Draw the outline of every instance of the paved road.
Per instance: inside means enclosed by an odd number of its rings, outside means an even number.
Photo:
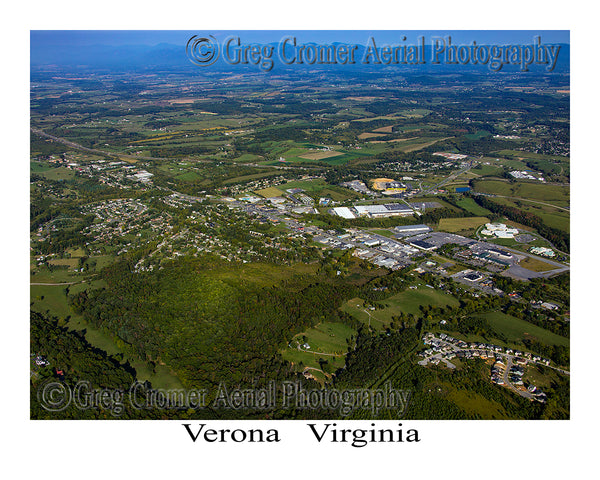
[[[510,382],[509,377],[510,368],[512,367],[515,355],[497,352],[493,352],[495,356],[501,356],[505,361],[506,366],[503,377],[504,382],[504,386],[506,386],[516,393],[531,400],[536,398],[531,392],[520,390]],[[429,361],[436,358],[444,362],[451,369],[457,368],[448,359],[442,358],[443,354],[444,353],[440,352],[423,359],[417,363],[420,365],[425,366],[429,363]],[[454,352],[463,351],[469,351],[474,349],[468,348],[461,348],[454,344],[437,338],[443,346],[450,346]],[[535,361],[527,359],[528,364],[534,364],[546,366],[562,373],[566,375],[570,375],[570,372],[556,367],[549,366],[542,362]]]
[[[473,165],[473,161],[470,161],[468,166],[460,170],[453,173],[443,180],[437,184],[422,192],[420,194],[425,195],[433,191],[438,189],[447,183],[448,183],[456,178],[460,175],[467,172],[471,169]]]
[[[34,133],[44,137],[48,138],[76,149],[86,151],[92,153],[116,157],[120,157],[133,160],[170,160],[163,157],[151,157],[130,155],[121,153],[104,151],[99,149],[85,147],[75,142],[48,134],[39,129],[31,127],[30,130]]]
[[[513,355],[505,355],[506,361],[506,365],[503,376],[504,385],[511,389],[514,392],[530,400],[534,400],[534,395],[526,390],[521,390],[511,383],[509,377],[510,370],[513,365]]]

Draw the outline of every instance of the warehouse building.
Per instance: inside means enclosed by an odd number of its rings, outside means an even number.
[[[330,210],[336,215],[346,219],[352,219],[356,218],[356,215],[347,207],[336,207]]]
[[[395,233],[405,236],[421,234],[430,232],[432,229],[426,225],[422,224],[414,225],[398,226],[394,228]]]
[[[427,242],[423,240],[416,240],[412,242],[409,244],[420,249],[428,251],[432,250],[436,248],[436,245],[432,243]]]
[[[392,216],[404,216],[411,215],[415,212],[407,205],[395,203],[394,204],[374,205],[363,205],[355,206],[354,208],[357,212],[359,216],[368,216],[372,218],[378,218]]]

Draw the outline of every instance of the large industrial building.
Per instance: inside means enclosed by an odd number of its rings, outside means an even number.
[[[355,206],[354,208],[357,212],[359,216],[367,216],[372,218],[376,218],[392,216],[403,216],[412,215],[414,212],[412,208],[405,204],[393,203],[394,204],[374,205],[363,205]]]
[[[351,219],[356,218],[356,215],[347,207],[336,207],[332,209],[331,208],[331,212],[338,216],[343,217],[341,218]]]
[[[394,203],[393,204],[373,205],[356,205],[352,207],[338,207],[332,208],[329,212],[340,217],[350,219],[360,217],[379,218],[393,216],[408,216],[414,214],[414,210],[409,206],[404,204]]]
[[[407,236],[421,234],[430,232],[432,229],[426,225],[422,224],[417,225],[412,225],[398,226],[394,228],[395,232],[400,235]]]

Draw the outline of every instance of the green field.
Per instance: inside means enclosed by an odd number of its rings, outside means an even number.
[[[482,418],[489,419],[496,419],[511,418],[509,414],[501,403],[490,400],[477,393],[463,389],[456,389],[453,385],[448,385],[449,389],[447,399],[455,403],[468,414]],[[482,369],[489,370],[489,368],[486,364]]]
[[[353,316],[365,324],[370,326],[378,331],[384,331],[391,321],[391,314],[382,310],[374,310],[372,311],[364,305],[364,301],[359,298],[353,298],[343,304],[340,308],[343,311]]]
[[[451,296],[431,288],[422,286],[415,289],[408,289],[376,303],[380,306],[374,310],[371,310],[364,305],[364,301],[359,298],[354,298],[344,303],[340,309],[345,312],[350,314],[365,324],[369,324],[375,329],[381,331],[385,330],[392,321],[392,316],[398,316],[400,312],[417,316],[422,314],[420,307],[425,306],[458,306],[458,300]]]
[[[199,181],[203,179],[203,177],[197,173],[192,171],[193,172],[187,172],[176,176],[175,178],[178,180],[186,182],[195,182]]]
[[[479,140],[486,137],[490,136],[491,134],[490,132],[483,130],[478,130],[476,133],[472,134],[466,134],[465,137],[466,138],[470,140]]]
[[[223,183],[227,185],[236,183],[243,182],[260,179],[261,178],[273,176],[277,172],[274,170],[269,170],[267,171],[254,174],[235,177],[225,180]]]
[[[492,312],[475,316],[483,318],[489,322],[493,329],[505,335],[509,342],[516,342],[520,343],[524,338],[535,339],[546,344],[569,346],[569,339],[553,333],[545,329],[532,324],[524,320],[499,312]]]
[[[414,289],[408,289],[389,298],[380,302],[382,304],[387,305],[413,315],[421,315],[420,306],[458,306],[459,302],[453,297],[437,290],[427,287],[421,287]]]
[[[514,200],[506,198],[495,197],[493,201],[500,204],[515,207],[525,212],[533,213],[541,218],[545,224],[551,227],[568,232],[570,231],[570,216],[569,211],[562,210],[548,205],[542,205],[521,200]]]
[[[487,165],[480,163],[475,167],[471,169],[469,173],[471,173],[477,176],[489,176],[498,175],[502,174],[503,170],[501,167],[494,165]]]
[[[47,311],[51,314],[64,319],[74,314],[67,302],[67,298],[65,292],[67,285],[30,285],[30,292],[31,310],[37,311],[43,313]]]
[[[54,259],[47,261],[51,265],[62,266],[66,266],[71,269],[73,269],[77,267],[79,262],[78,258],[64,258],[62,259]]]
[[[300,369],[307,367],[325,372],[325,376],[344,366],[345,362],[345,355],[348,350],[351,339],[357,333],[352,328],[339,322],[324,322],[294,336],[289,345],[281,351],[283,358],[295,364]],[[327,361],[327,365],[323,371],[319,359]],[[310,348],[303,347],[304,343],[308,344]]]
[[[308,192],[314,192],[319,191],[326,187],[327,183],[322,179],[318,179],[310,180],[304,180],[292,181],[280,186],[281,189],[284,190],[295,188],[300,188]]]
[[[60,167],[56,168],[51,168],[40,173],[45,177],[50,180],[59,181],[69,180],[73,179],[75,175],[73,171],[65,167]]]
[[[472,198],[468,197],[463,197],[457,200],[457,204],[462,208],[475,215],[480,216],[486,216],[492,213],[488,210],[478,205]]]
[[[474,182],[474,189],[479,192],[539,201],[546,202],[563,207],[568,207],[569,203],[569,186],[563,186],[538,183],[518,182],[514,183],[492,180],[478,180]]]
[[[503,150],[496,152],[498,155],[505,156],[509,156],[526,159],[541,160],[552,160],[556,162],[569,162],[569,158],[567,157],[556,155],[550,155],[538,154],[533,152],[529,152],[517,150]]]
[[[389,238],[393,238],[394,237],[394,233],[390,230],[384,229],[370,229],[369,231],[379,235],[384,236]]]
[[[526,257],[518,263],[522,267],[535,272],[544,272],[558,268],[555,266],[538,259],[530,257]]]
[[[263,189],[254,191],[254,194],[255,193],[265,198],[269,198],[282,196],[284,192],[281,190],[275,187],[270,187]]]
[[[247,153],[243,154],[239,157],[233,159],[233,161],[238,162],[255,162],[263,160],[263,156],[252,154]]]
[[[441,230],[453,233],[462,231],[475,229],[484,224],[489,223],[489,219],[486,217],[466,217],[462,218],[448,218],[440,219],[438,227]]]

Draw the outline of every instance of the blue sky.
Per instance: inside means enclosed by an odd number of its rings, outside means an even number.
[[[347,31],[341,30],[319,31],[302,30],[258,31],[254,30],[214,31],[207,30],[201,31],[173,31],[117,30],[109,31],[98,30],[78,31],[40,30],[31,32],[31,48],[59,46],[108,45],[112,46],[133,45],[156,45],[162,43],[184,45],[192,35],[203,34],[213,34],[219,41],[231,35],[239,35],[244,41],[261,43],[278,42],[284,36],[293,35],[303,42],[326,43],[339,42],[364,44],[372,34],[378,42],[400,42],[403,35],[407,37],[406,43],[415,42],[419,36],[424,36],[427,42],[432,36],[444,36],[451,35],[453,44],[469,44],[475,41],[479,44],[530,44],[534,37],[539,35],[544,43],[570,43],[570,35],[568,30],[478,30],[401,30],[393,31],[377,30]]]

